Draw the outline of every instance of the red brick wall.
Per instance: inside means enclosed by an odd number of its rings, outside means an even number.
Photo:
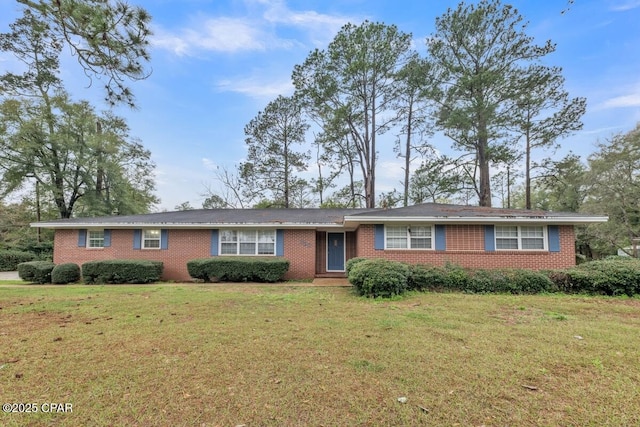
[[[389,259],[412,263],[428,263],[441,266],[446,262],[452,262],[466,267],[487,268],[512,267],[536,269],[555,268],[563,268],[575,264],[574,231],[572,226],[559,226],[561,250],[559,253],[510,251],[484,252],[484,230],[482,225],[447,225],[446,233],[447,251],[394,250],[378,251],[374,250],[374,225],[362,225],[357,232],[357,256]],[[107,248],[89,249],[77,246],[78,238],[78,230],[68,230],[60,229],[55,232],[54,251],[54,263],[74,262],[80,265],[86,261],[109,259],[144,259],[162,261],[164,265],[163,280],[190,281],[186,266],[188,260],[210,256],[211,230],[181,230],[169,229],[168,234],[168,250],[133,250],[133,230],[111,230],[111,246]],[[290,261],[290,268],[284,279],[314,278],[316,271],[316,230],[284,230],[284,257]]]
[[[164,265],[163,280],[191,280],[186,267],[187,261],[197,258],[202,258],[210,256],[211,230],[168,230],[168,250],[150,249],[133,250],[133,230],[111,230],[111,247],[89,249],[77,246],[78,240],[78,230],[60,230],[55,231],[54,248],[54,263],[74,262],[80,265],[85,262],[94,260],[117,259],[141,259],[162,261]]]
[[[284,231],[284,258],[288,259],[290,263],[290,267],[284,279],[293,279],[314,278],[316,270],[316,230],[291,230],[289,229]]]
[[[505,268],[550,269],[563,268],[575,265],[575,238],[573,226],[559,226],[561,252],[513,251],[504,251],[484,252],[484,233],[482,225],[447,225],[446,234],[447,250],[443,251],[425,250],[374,250],[374,225],[363,225],[358,229],[357,238],[358,257],[380,258],[411,263],[422,263],[436,265],[442,265],[449,262],[468,268]]]
[[[182,230],[172,229],[168,230],[168,250],[148,249],[133,250],[133,230],[111,230],[111,247],[91,249],[77,246],[78,240],[78,230],[57,229],[55,233],[54,246],[54,263],[61,263],[72,262],[80,265],[85,262],[94,260],[117,259],[144,259],[162,261],[164,265],[163,280],[192,281],[187,271],[186,263],[192,259],[210,257],[211,230]],[[290,261],[290,268],[285,278],[290,279],[313,278],[315,274],[315,230],[284,230],[284,257]]]

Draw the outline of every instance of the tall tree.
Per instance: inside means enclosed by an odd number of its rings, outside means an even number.
[[[344,25],[325,51],[315,49],[301,65],[295,65],[292,77],[297,94],[304,102],[310,114],[323,125],[337,129],[346,129],[356,149],[364,182],[367,207],[375,207],[375,189],[377,150],[377,137],[387,131],[396,118],[395,114],[389,114],[394,92],[395,74],[406,62],[411,42],[411,36],[401,32],[396,27],[366,21],[359,26],[348,24]]]
[[[569,99],[568,93],[564,88],[564,79],[561,74],[562,70],[558,67],[550,67],[535,64],[523,71],[523,77],[518,83],[519,93],[513,105],[512,114],[514,121],[513,129],[523,141],[525,166],[524,170],[525,202],[525,209],[531,209],[532,152],[537,149],[554,148],[558,147],[558,139],[565,137],[582,128],[581,118],[586,109],[586,98],[575,98]]]
[[[401,126],[396,146],[398,157],[404,158],[403,199],[403,206],[408,206],[410,189],[411,165],[416,155],[425,156],[430,147],[427,138],[433,134],[433,125],[430,112],[430,101],[433,97],[435,83],[432,79],[431,64],[425,59],[413,54],[405,65],[396,75],[397,82],[396,109]]]
[[[150,153],[128,135],[128,129],[122,120],[109,114],[98,116],[86,102],[72,103],[65,94],[61,93],[45,100],[6,100],[0,106],[0,168],[3,178],[0,194],[8,194],[20,188],[29,180],[35,181],[42,192],[49,194],[56,206],[60,217],[140,213],[147,212],[158,199],[154,196],[153,165],[150,159]],[[102,131],[98,133],[96,123],[101,123]]]
[[[127,85],[127,81],[144,79],[151,73],[144,68],[150,57],[148,51],[149,39],[151,32],[149,26],[151,16],[144,8],[130,5],[123,0],[18,0],[24,7],[24,18],[32,23],[32,30],[36,33],[46,31],[46,41],[59,50],[67,46],[76,58],[81,68],[91,83],[95,79],[103,81],[107,101],[112,104],[126,103],[131,106],[135,105],[133,93]]]
[[[468,5],[463,2],[455,10],[450,9],[442,16],[436,19],[436,32],[428,41],[428,50],[434,65],[434,72],[441,81],[441,91],[438,124],[445,134],[452,139],[456,148],[471,152],[476,156],[479,174],[478,197],[480,206],[491,206],[490,164],[499,161],[499,153],[504,153],[509,141],[505,139],[508,125],[512,120],[510,107],[521,91],[517,84],[523,68],[555,50],[550,41],[540,46],[533,44],[533,38],[525,34],[526,25],[518,11],[509,5],[504,5],[498,0],[482,0],[476,4]]]
[[[307,153],[294,151],[294,146],[302,144],[305,140],[305,133],[309,126],[303,119],[300,106],[295,99],[290,97],[278,96],[245,127],[246,141],[248,148],[247,161],[240,165],[240,176],[243,182],[243,188],[250,193],[263,195],[271,193],[271,198],[286,208],[290,208],[293,189],[298,180],[294,172],[306,169],[309,158]]]

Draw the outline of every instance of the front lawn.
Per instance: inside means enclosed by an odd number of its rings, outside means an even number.
[[[450,425],[473,426],[591,426],[640,424],[640,340],[640,299],[548,295],[538,296],[443,294],[410,294],[400,299],[383,301],[356,297],[353,289],[252,285],[247,284],[219,286],[180,284],[176,285],[46,286],[0,286],[0,395],[4,403],[34,403],[39,413],[0,413],[0,424],[9,426],[40,425],[73,426],[87,425],[258,426]],[[42,413],[48,403],[72,404],[72,413]]]

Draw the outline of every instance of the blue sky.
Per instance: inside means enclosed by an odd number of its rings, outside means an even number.
[[[157,195],[162,199],[158,209],[172,210],[177,204],[187,201],[200,208],[207,186],[215,190],[218,184],[213,173],[217,165],[232,169],[246,155],[244,126],[278,94],[289,95],[293,92],[290,78],[294,65],[302,63],[313,48],[324,49],[343,25],[367,20],[395,24],[401,30],[413,35],[416,49],[424,51],[424,40],[433,33],[435,18],[442,15],[448,7],[456,8],[458,1],[440,0],[406,0],[400,1],[358,0],[326,1],[248,0],[129,0],[146,8],[153,17],[151,77],[132,84],[139,106],[138,111],[119,107],[116,112],[127,119],[132,132],[152,153],[156,166]],[[593,151],[597,142],[630,130],[640,121],[640,0],[576,0],[569,8],[567,0],[519,0],[511,2],[529,22],[528,32],[539,44],[548,39],[557,44],[556,52],[546,58],[545,63],[562,67],[569,95],[586,97],[588,105],[582,131],[562,141],[558,157],[571,150],[584,156]],[[98,85],[90,86],[73,58],[64,58],[62,72],[68,89],[76,99],[89,99],[100,109],[106,108]],[[378,191],[400,188],[400,161],[394,157],[391,138],[379,147]],[[9,23],[18,15],[19,4],[0,0],[0,31],[7,31]],[[445,152],[451,143],[445,137],[437,136],[431,142]],[[13,67],[13,59],[0,54],[0,69]]]

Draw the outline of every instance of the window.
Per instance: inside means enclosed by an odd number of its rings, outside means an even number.
[[[275,245],[276,235],[275,230],[220,230],[220,254],[225,255],[275,255]]]
[[[385,241],[386,245],[386,249],[432,249],[432,236],[433,232],[431,226],[385,226],[386,236]]]
[[[161,245],[161,231],[158,229],[151,229],[149,230],[143,230],[142,237],[142,249],[160,249]]]
[[[496,250],[545,250],[545,230],[543,226],[495,226]]]
[[[104,230],[88,230],[87,235],[87,248],[103,248],[105,241],[105,235]]]

